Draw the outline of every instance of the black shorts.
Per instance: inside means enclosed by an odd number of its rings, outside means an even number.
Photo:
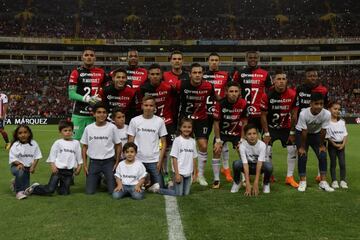
[[[223,140],[223,145],[228,142],[231,142],[233,147],[233,149],[237,149],[237,147],[239,143],[241,138],[238,136],[232,136],[220,135],[220,138],[222,142]],[[214,140],[213,144],[215,144],[215,138],[214,136]]]
[[[207,119],[203,120],[193,120],[193,131],[196,139],[203,138],[209,139],[208,138],[209,134],[208,121]]]
[[[166,138],[167,144],[167,146],[172,146],[173,142],[176,137],[176,128],[174,124],[168,124],[167,126],[166,124],[166,129],[168,134],[167,134]]]
[[[3,129],[5,126],[5,120],[0,120],[0,129]]]
[[[250,124],[250,123],[254,125],[255,125],[259,132],[260,133],[262,132],[261,117],[249,117],[248,120],[248,124]]]
[[[272,145],[276,140],[280,140],[283,148],[287,147],[286,146],[294,145],[290,142],[288,142],[289,135],[290,133],[290,129],[273,129],[269,128],[269,132],[271,137],[269,144],[271,147]]]

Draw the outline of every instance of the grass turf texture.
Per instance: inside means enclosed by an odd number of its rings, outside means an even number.
[[[360,216],[360,166],[357,148],[360,140],[360,129],[358,125],[348,125],[349,143],[346,148],[347,173],[349,190],[338,190],[332,194],[320,191],[314,180],[317,170],[317,162],[311,152],[308,164],[308,189],[304,194],[283,184],[286,171],[286,149],[282,149],[278,141],[274,146],[273,160],[277,182],[271,186],[271,194],[248,198],[243,196],[243,187],[238,194],[230,194],[231,184],[225,182],[224,178],[221,179],[222,187],[218,190],[202,187],[197,184],[193,185],[191,195],[177,199],[186,238],[191,239],[349,239],[360,239],[359,230]],[[161,239],[168,239],[164,200],[162,196],[148,193],[144,201],[135,201],[128,198],[121,200],[113,200],[104,191],[92,196],[84,195],[84,177],[83,172],[75,179],[76,185],[72,187],[72,194],[66,197],[55,195],[51,197],[32,196],[19,202],[9,190],[9,182],[11,178],[8,162],[8,154],[3,148],[0,152],[0,206],[0,225],[1,239]],[[31,176],[31,182],[47,183],[50,173],[50,168],[45,162],[52,144],[58,136],[57,126],[32,126],[35,138],[39,144],[44,157],[39,163],[36,173]],[[209,184],[212,179],[211,161],[208,160],[206,174]],[[238,157],[231,150],[231,162]],[[6,126],[9,135],[13,130],[14,126]]]

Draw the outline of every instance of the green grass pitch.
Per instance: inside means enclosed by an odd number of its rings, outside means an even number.
[[[272,185],[270,194],[251,198],[242,196],[243,188],[236,194],[230,194],[231,185],[222,178],[221,188],[217,191],[194,184],[190,196],[178,198],[179,209],[186,239],[317,239],[321,240],[340,239],[360,239],[360,155],[359,151],[360,133],[360,125],[348,125],[349,143],[346,148],[347,174],[349,190],[338,190],[333,193],[326,193],[318,189],[314,179],[317,172],[317,162],[312,153],[308,162],[308,189],[304,194],[283,184],[286,171],[286,149],[282,149],[279,143],[275,143],[273,157],[275,175],[277,182]],[[63,197],[56,195],[49,197],[32,196],[22,201],[17,200],[9,188],[10,174],[8,162],[8,153],[3,149],[0,149],[0,239],[168,239],[165,205],[163,196],[147,193],[144,201],[135,201],[128,198],[121,200],[114,200],[103,191],[92,196],[84,195],[84,177],[83,172],[76,179],[76,185],[72,187],[72,195]],[[50,175],[50,168],[45,162],[52,144],[58,135],[56,126],[32,126],[35,138],[39,144],[44,157],[39,163],[36,173],[31,176],[31,182],[47,183]],[[206,178],[211,182],[212,174],[210,161],[207,162]],[[7,126],[6,129],[11,136],[14,126]],[[237,158],[232,150],[231,162]]]

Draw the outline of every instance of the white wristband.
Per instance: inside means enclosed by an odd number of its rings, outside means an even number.
[[[265,132],[263,135],[263,137],[270,137],[270,133],[269,132]]]

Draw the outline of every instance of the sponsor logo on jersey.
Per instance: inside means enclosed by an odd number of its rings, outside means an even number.
[[[255,74],[241,73],[241,78],[248,78],[246,77],[251,78],[263,78],[264,76],[263,74],[253,73]]]
[[[141,128],[137,128],[137,131],[140,132],[145,132],[156,133],[156,130],[155,129]]]
[[[65,149],[60,149],[60,154],[63,152],[76,154],[77,153],[73,150],[71,149],[67,149],[63,148]]]
[[[279,103],[279,104],[284,103],[288,103],[292,101],[292,99],[284,98],[286,99],[270,99],[270,104],[274,104]]]
[[[180,149],[180,153],[185,152],[192,153],[193,151],[193,149]]]
[[[107,136],[89,136],[89,141],[96,140],[107,140],[110,138]]]
[[[107,98],[109,100],[130,100],[130,97],[124,96],[118,96],[108,95]]]
[[[22,158],[34,158],[34,155],[32,154],[25,154],[19,153],[17,156],[17,157]]]

